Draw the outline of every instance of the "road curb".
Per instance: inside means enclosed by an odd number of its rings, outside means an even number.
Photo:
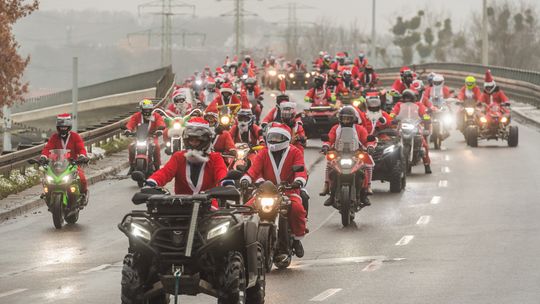
[[[538,128],[540,128],[540,121],[534,120],[536,119],[531,118],[526,115],[520,110],[516,109],[512,109],[512,113],[519,118],[516,120],[520,121],[520,120],[532,125]]]
[[[0,211],[0,223],[12,218],[22,215],[32,210],[44,205],[44,200],[38,196],[26,200],[21,204],[9,210],[4,210]],[[87,177],[88,185],[92,185],[101,181],[106,180],[109,176],[114,175],[118,173],[129,166],[129,161],[125,161],[115,166],[110,166],[100,170],[92,175]]]

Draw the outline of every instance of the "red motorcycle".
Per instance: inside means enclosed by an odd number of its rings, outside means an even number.
[[[472,147],[478,147],[478,139],[495,140],[506,140],[509,147],[516,147],[518,144],[518,127],[510,125],[511,120],[509,103],[498,104],[493,101],[489,106],[485,107],[478,116],[476,124],[468,126],[465,133],[467,144]]]

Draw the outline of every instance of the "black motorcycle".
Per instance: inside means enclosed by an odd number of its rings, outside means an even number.
[[[169,303],[169,296],[175,296],[175,304],[179,295],[195,295],[202,293],[218,298],[218,303],[264,303],[265,291],[265,275],[263,250],[257,239],[259,217],[254,209],[238,204],[240,193],[233,187],[218,187],[201,194],[191,195],[172,195],[160,189],[144,188],[132,198],[132,202],[137,205],[146,204],[148,210],[135,210],[125,216],[118,227],[129,239],[129,250],[123,261],[121,303]],[[212,199],[218,199],[221,208],[216,211],[211,210]]]
[[[163,131],[159,129],[152,134],[149,131],[149,123],[142,123],[138,125],[136,132],[131,132],[127,131],[124,133],[128,136],[132,136],[136,138],[134,145],[131,149],[134,149],[134,156],[133,163],[130,164],[131,178],[136,181],[139,187],[142,187],[146,179],[157,170],[154,158],[154,152],[156,148],[154,142],[153,137],[162,135]]]

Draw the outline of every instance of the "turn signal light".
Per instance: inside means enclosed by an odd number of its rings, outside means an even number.
[[[328,160],[331,160],[329,161],[336,159],[337,156],[336,153],[332,152],[328,152],[326,156]]]

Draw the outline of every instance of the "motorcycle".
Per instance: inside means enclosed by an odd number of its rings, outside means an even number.
[[[80,179],[78,173],[78,166],[87,163],[85,162],[75,161],[70,159],[70,150],[60,149],[52,149],[50,153],[48,161],[45,162],[37,160],[31,159],[27,162],[33,164],[37,164],[43,175],[42,182],[44,192],[41,197],[45,202],[50,212],[52,213],[53,223],[56,229],[62,229],[65,220],[68,224],[73,224],[77,222],[79,217],[79,211],[83,209],[87,204],[88,200],[88,195],[85,197],[81,196],[80,190],[81,186]]]
[[[372,180],[388,181],[390,185],[390,192],[395,193],[401,192],[406,187],[406,163],[403,145],[398,131],[390,128],[376,132],[376,136],[379,140],[374,152],[372,155],[375,163]]]
[[[265,295],[265,279],[264,250],[257,240],[259,216],[253,208],[238,204],[240,194],[234,187],[218,187],[196,195],[171,195],[163,189],[144,188],[133,196],[132,202],[136,205],[146,204],[146,210],[135,210],[124,216],[118,227],[129,239],[129,248],[123,262],[121,295],[122,303],[169,303],[169,297],[173,296],[175,304],[179,295],[195,295],[202,293],[218,298],[218,303],[244,303],[263,304]],[[220,206],[218,210],[211,210],[213,200],[217,200]]]
[[[477,101],[473,99],[469,98],[463,101],[455,100],[455,104],[460,107],[459,111],[457,113],[456,117],[457,127],[464,136],[467,141],[465,130],[469,127],[467,126],[475,125],[477,120]]]
[[[249,93],[247,90],[246,93],[249,103],[250,103],[250,107],[252,111],[255,116],[256,121],[254,123],[259,124],[261,114],[264,106],[263,106],[262,102],[264,99],[263,95],[264,93],[265,92],[261,92],[259,96],[257,98],[254,93]]]
[[[477,147],[479,138],[489,140],[493,139],[497,140],[499,139],[506,140],[509,147],[516,147],[518,144],[519,131],[517,126],[510,125],[511,119],[509,107],[509,103],[499,105],[493,102],[484,110],[485,114],[480,114],[476,124],[468,126],[465,133],[467,144],[472,147]],[[506,112],[501,108],[507,108]]]
[[[182,150],[182,136],[184,128],[184,117],[172,117],[164,111],[160,109],[154,110],[159,112],[165,117],[165,121],[168,126],[168,128],[164,130],[165,152],[167,155],[171,155],[178,151]],[[189,115],[185,116],[189,118]]]
[[[265,259],[265,266],[266,272],[270,272],[273,264],[279,269],[284,269],[290,266],[294,253],[292,244],[294,240],[294,236],[290,228],[288,220],[288,215],[290,212],[291,202],[287,195],[287,192],[296,189],[287,183],[282,183],[277,186],[268,180],[257,186],[254,192],[254,201],[253,206],[258,213],[260,218],[258,237],[259,242],[263,248]],[[300,172],[304,170],[304,166],[293,166],[293,172]]]
[[[231,128],[235,121],[236,115],[240,109],[241,105],[237,104],[227,104],[229,105],[224,105],[218,106],[218,122],[220,126],[226,130],[227,130]]]
[[[443,98],[439,97],[440,98],[433,98],[431,101],[433,105],[433,111],[431,114],[432,128],[432,132],[430,137],[430,141],[434,143],[434,149],[441,149],[442,141],[449,137],[450,135],[449,131],[453,122],[453,118],[451,110],[447,103]]]
[[[339,139],[336,143],[334,150],[329,150],[326,154],[326,158],[335,176],[330,177],[333,183],[331,191],[334,193],[334,200],[333,207],[340,211],[342,224],[345,228],[354,220],[355,214],[363,208],[368,200],[367,193],[363,188],[365,159],[370,156],[361,147],[355,139],[355,129],[344,127],[341,131]],[[324,141],[328,141],[328,135],[325,134],[320,138]]]
[[[419,109],[418,105],[411,103],[403,103],[399,114],[395,117],[395,121],[399,122],[398,127],[401,138],[401,143],[403,146],[403,153],[405,157],[405,167],[407,174],[410,174],[413,166],[417,165],[423,157],[425,152],[422,146],[422,141],[425,130],[422,129],[422,121],[418,114]]]
[[[154,151],[155,147],[153,139],[153,136],[159,136],[162,130],[158,130],[153,134],[149,134],[149,124],[145,122],[138,125],[136,132],[131,132],[126,135],[136,137],[135,144],[135,157],[132,166],[134,167],[130,177],[137,183],[140,188],[144,185],[144,181],[156,170],[154,163]]]

